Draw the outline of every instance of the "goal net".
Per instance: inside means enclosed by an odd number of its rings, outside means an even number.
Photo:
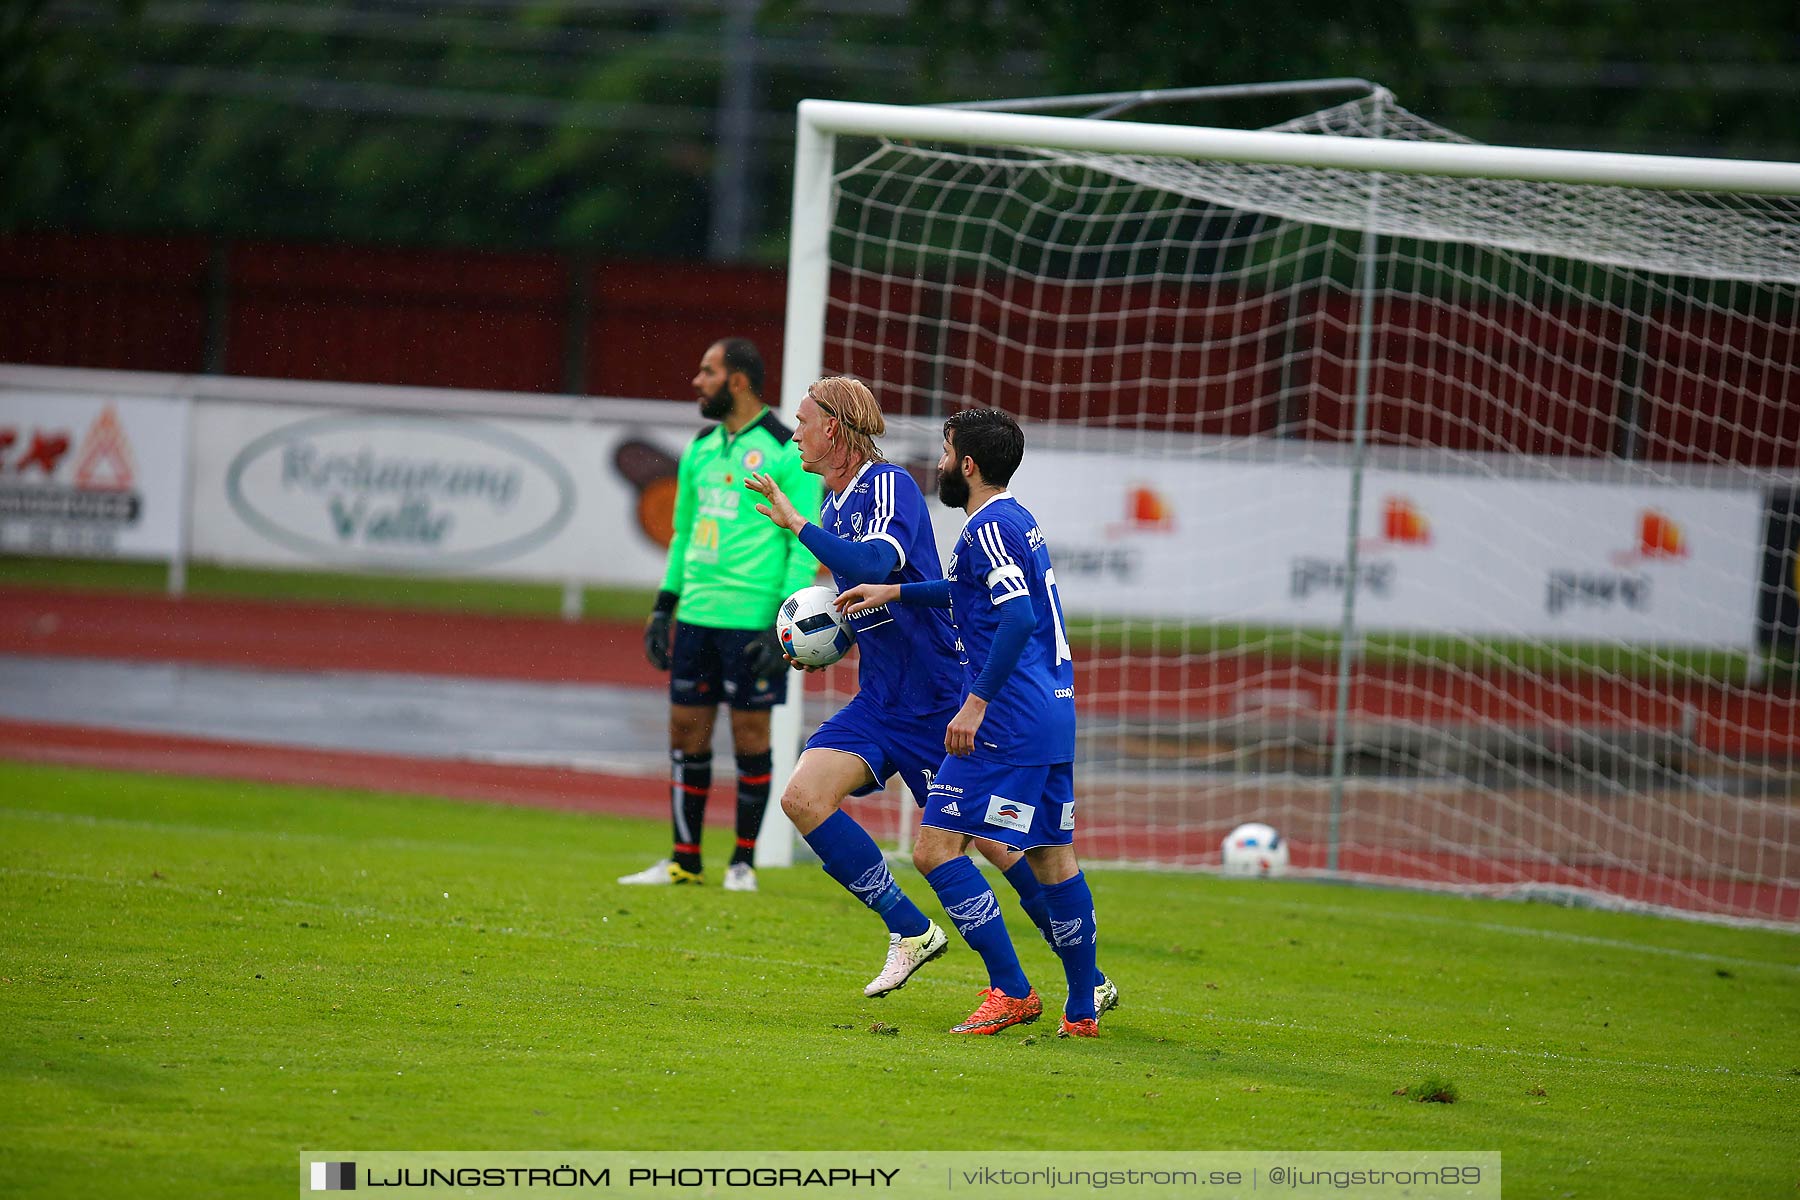
[[[1442,172],[1315,165],[1340,137],[1456,148],[1462,139],[1376,95],[1283,125],[1290,162],[837,133],[826,188],[797,190],[795,219],[827,261],[795,260],[797,287],[814,271],[823,317],[819,367],[866,378],[890,415],[889,457],[916,468],[929,496],[943,415],[967,405],[998,405],[1025,420],[1028,454],[1012,488],[1046,530],[1078,667],[1080,844],[1085,857],[1175,867],[1217,865],[1222,836],[1241,821],[1267,821],[1285,834],[1298,870],[1462,888],[1522,891],[1788,922],[1800,919],[1793,685],[1795,489],[1800,467],[1800,177],[1790,172],[1761,191],[1688,187],[1644,186],[1471,177],[1452,151]],[[822,704],[840,703],[855,675],[837,668]],[[940,513],[946,546],[962,514]]]

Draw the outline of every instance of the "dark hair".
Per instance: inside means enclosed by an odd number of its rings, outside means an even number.
[[[745,374],[752,392],[760,399],[763,393],[764,377],[764,365],[761,355],[753,342],[744,338],[734,337],[720,340],[717,344],[722,347],[722,360],[727,374],[738,372]]]
[[[1024,449],[1024,434],[1014,418],[1004,411],[993,408],[977,408],[954,413],[944,424],[944,431],[958,460],[964,457],[972,458],[986,484],[1005,488],[1022,460]]]

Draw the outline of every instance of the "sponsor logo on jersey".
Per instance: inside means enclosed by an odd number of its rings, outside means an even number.
[[[1060,830],[1071,831],[1076,827],[1074,802],[1067,802],[1061,805],[1062,811],[1060,825]]]
[[[1025,805],[998,795],[991,795],[985,817],[986,823],[1023,832],[1029,831],[1031,822],[1031,812]]]

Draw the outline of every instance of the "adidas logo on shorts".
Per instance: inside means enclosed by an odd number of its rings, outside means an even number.
[[[944,815],[955,816],[961,816],[960,810],[955,801],[951,801],[943,806],[941,811]]]

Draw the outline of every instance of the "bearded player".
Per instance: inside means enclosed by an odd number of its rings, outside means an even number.
[[[991,408],[958,412],[945,423],[938,493],[942,502],[967,513],[944,581],[857,587],[839,596],[847,614],[921,607],[950,612],[959,637],[964,677],[961,704],[944,729],[945,760],[932,779],[913,863],[947,904],[956,895],[970,916],[998,929],[987,940],[995,944],[1007,936],[994,914],[998,904],[964,853],[973,839],[998,841],[1024,852],[1048,908],[1051,944],[1061,960],[1069,989],[1058,1036],[1096,1037],[1099,1015],[1118,1001],[1095,986],[1097,950],[1093,898],[1072,849],[1076,815],[1073,781],[1075,718],[1073,665],[1045,539],[1037,521],[1006,488],[1023,457],[1024,435],[1010,414]],[[1000,1028],[1034,1019],[1041,1006],[1008,945],[978,946],[997,980],[970,1021]]]
[[[702,418],[718,423],[698,435],[681,456],[668,565],[644,634],[646,658],[656,669],[670,671],[671,857],[618,881],[639,886],[702,884],[701,831],[712,780],[712,744],[718,706],[729,707],[736,772],[736,847],[723,879],[726,891],[756,891],[753,854],[771,788],[771,709],[786,697],[787,664],[772,631],[776,607],[789,593],[812,582],[818,565],[791,535],[772,527],[745,506],[742,480],[754,471],[768,472],[794,489],[796,502],[817,512],[818,483],[803,471],[789,431],[763,403],[764,364],[755,346],[744,338],[727,338],[708,347],[693,380]]]

